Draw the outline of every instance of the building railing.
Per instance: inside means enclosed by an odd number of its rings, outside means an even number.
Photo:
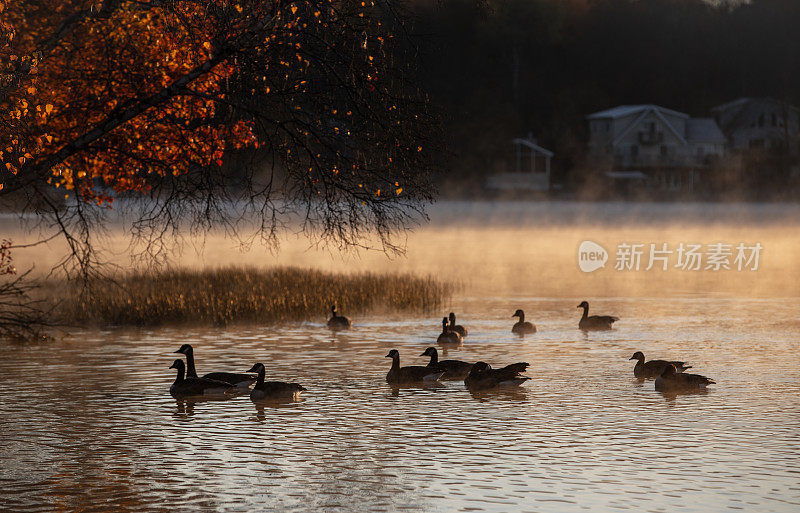
[[[716,159],[716,155],[706,155],[702,156],[690,155],[639,155],[635,156],[629,155],[614,155],[614,166],[619,168],[636,167],[652,168],[665,167],[703,167],[712,163]]]

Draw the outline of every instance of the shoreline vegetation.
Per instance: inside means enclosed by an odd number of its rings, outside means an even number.
[[[431,277],[397,273],[368,273],[350,274],[289,267],[262,268],[248,267],[227,267],[209,270],[180,269],[145,272],[131,272],[91,281],[84,292],[78,284],[62,281],[45,283],[41,290],[52,300],[54,317],[60,325],[81,327],[116,326],[153,326],[194,324],[222,326],[237,323],[262,323],[267,324],[295,321],[321,321],[330,315],[330,306],[335,303],[342,314],[356,315],[381,309],[396,311],[429,311],[439,308],[454,290],[453,286]]]

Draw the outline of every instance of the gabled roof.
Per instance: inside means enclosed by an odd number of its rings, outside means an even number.
[[[527,147],[532,150],[543,154],[549,157],[553,157],[554,153],[538,145],[527,139],[515,138],[512,142],[517,145],[522,145]]]
[[[587,119],[611,119],[628,116],[634,114],[638,114],[653,110],[658,111],[663,114],[668,114],[685,118],[690,118],[687,114],[676,111],[652,104],[643,104],[641,105],[625,105],[619,106],[594,113],[587,116]]]
[[[716,122],[710,118],[689,118],[686,123],[686,138],[688,142],[726,143],[726,139]]]
[[[743,126],[747,124],[749,119],[757,116],[765,110],[771,107],[776,107],[796,112],[800,111],[797,107],[782,101],[767,97],[759,98],[747,97],[743,97],[710,109],[723,130],[727,133],[734,131],[737,127]]]
[[[737,99],[718,106],[712,108],[710,112],[722,112],[728,110],[732,108],[740,108],[746,104],[752,101],[754,99],[747,97],[742,97]]]
[[[641,113],[613,140],[612,145],[616,147],[621,141],[634,127],[638,126],[647,115],[652,112],[673,134],[683,146],[687,145],[687,142],[683,135],[675,129],[669,121],[663,116],[662,111],[665,110],[668,112],[675,112],[652,105],[645,105],[643,109],[639,111]],[[686,117],[688,119],[688,114],[676,113]]]
[[[721,112],[732,109],[736,109],[751,105],[768,105],[770,104],[785,107],[791,110],[800,110],[799,108],[783,101],[768,97],[742,97],[730,102],[716,106],[711,109],[712,112]]]

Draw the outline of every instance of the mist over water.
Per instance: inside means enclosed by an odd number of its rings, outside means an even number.
[[[543,297],[585,296],[590,297],[666,296],[690,294],[703,294],[754,297],[797,297],[800,254],[800,209],[797,205],[765,203],[649,203],[505,202],[441,202],[430,208],[430,221],[397,238],[405,248],[405,255],[387,256],[382,251],[350,250],[313,246],[303,234],[283,233],[277,253],[257,243],[244,250],[236,241],[212,233],[201,239],[187,236],[173,260],[174,265],[196,267],[239,265],[269,266],[289,265],[347,272],[407,271],[433,275],[462,285],[467,292],[502,296],[510,294]],[[708,245],[718,243],[731,244],[732,253],[729,259],[731,270],[707,270],[693,271],[677,268],[677,250],[680,243]],[[18,250],[15,257],[19,269],[36,262],[36,272],[45,272],[63,256],[65,248],[58,241],[34,248]],[[111,228],[99,245],[109,261],[130,266],[129,239],[121,229]],[[585,239],[597,243],[609,253],[605,267],[589,274],[581,271],[578,265],[578,247]],[[615,271],[617,247],[621,244],[644,244],[640,270]],[[737,244],[762,244],[758,269],[738,271],[733,264]],[[658,265],[647,271],[650,243],[660,249],[665,242],[672,251],[666,272]],[[31,241],[30,236],[4,220],[17,244]]]
[[[41,344],[0,343],[0,501],[8,510],[25,512],[61,510],[104,511],[488,511],[796,511],[800,505],[797,465],[800,452],[800,371],[795,361],[800,345],[800,307],[797,302],[800,209],[788,205],[505,203],[440,203],[431,210],[432,222],[408,235],[407,255],[389,260],[381,253],[343,254],[309,247],[303,238],[285,237],[277,256],[256,248],[243,254],[221,237],[209,236],[201,253],[186,247],[180,263],[194,266],[247,265],[292,265],[348,271],[410,271],[433,274],[462,285],[442,312],[412,315],[381,311],[353,317],[354,330],[332,335],[325,327],[326,312],[309,312],[309,322],[269,326],[78,330]],[[435,343],[441,317],[452,309],[470,332],[462,347],[441,352],[442,357],[500,365],[527,360],[531,379],[516,390],[471,394],[457,380],[438,387],[393,389],[385,383],[388,349],[399,349],[402,365],[424,365],[423,349]],[[177,402],[169,396],[175,350],[186,342],[194,345],[198,371],[246,371],[256,360],[266,364],[267,379],[297,381],[308,389],[301,403],[255,405],[245,396],[222,402]],[[763,247],[758,271],[614,271],[616,245],[623,243],[761,243]],[[717,383],[704,393],[674,395],[655,392],[653,382],[634,379],[630,357],[637,350],[652,358],[684,360]],[[577,329],[580,300],[589,299],[593,313],[620,316],[613,331],[585,335]],[[578,268],[578,245],[588,239],[610,251],[607,267],[588,274]],[[58,256],[54,244],[14,254],[19,266],[35,255],[38,271]],[[538,326],[538,333],[521,339],[510,331],[518,307]],[[110,237],[115,250],[126,248],[121,233]]]

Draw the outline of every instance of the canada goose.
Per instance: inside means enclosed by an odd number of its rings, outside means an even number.
[[[250,374],[246,374],[223,372],[212,372],[203,376],[203,379],[208,379],[223,382],[235,386],[245,388],[256,382],[256,377]],[[186,356],[187,370],[186,377],[193,378],[197,378],[193,354],[193,347],[189,344],[183,344],[175,353],[183,354]]]
[[[392,349],[385,357],[393,359],[392,366],[386,377],[387,382],[391,383],[416,382],[435,382],[439,380],[444,373],[442,370],[420,366],[412,366],[400,367],[399,362],[399,353],[396,349]]]
[[[679,373],[693,367],[685,364],[685,362],[677,361],[653,360],[645,362],[645,355],[640,351],[636,351],[629,360],[637,360],[634,369],[634,375],[638,378],[655,378],[661,375],[668,365],[673,365]]]
[[[329,329],[336,330],[346,330],[352,327],[351,321],[345,316],[341,316],[337,315],[336,310],[336,305],[331,305],[331,311],[332,317],[328,320],[327,325]]]
[[[518,309],[511,317],[519,317],[519,321],[513,325],[512,330],[513,333],[521,335],[527,334],[531,334],[536,332],[536,327],[530,322],[525,322],[525,315],[522,309]]]
[[[526,362],[521,362],[509,365],[500,369],[492,369],[490,365],[485,362],[476,362],[463,382],[468,389],[475,390],[488,389],[500,386],[518,386],[531,378],[519,375],[530,365]]]
[[[443,316],[442,325],[442,333],[438,336],[437,343],[442,344],[461,344],[463,340],[461,335],[455,331],[451,331],[448,325],[448,318]]]
[[[583,314],[579,322],[579,329],[586,331],[604,331],[611,330],[613,323],[619,320],[619,318],[614,316],[588,316],[589,306],[588,301],[583,301],[576,307],[584,309]]]
[[[185,365],[183,359],[176,359],[169,368],[172,369],[177,369],[177,376],[170,388],[170,394],[177,399],[195,396],[212,395],[222,396],[233,395],[237,388],[227,383],[206,378],[190,377],[184,377],[185,369]]]
[[[248,372],[253,372],[257,373],[257,381],[250,393],[251,400],[256,401],[268,399],[297,399],[301,393],[307,389],[296,383],[291,383],[276,381],[265,382],[265,366],[261,363],[257,363],[252,366]]]
[[[449,330],[456,332],[463,337],[466,337],[468,334],[468,330],[463,326],[456,324],[456,317],[452,311],[449,315]]]
[[[438,350],[434,347],[429,347],[419,356],[430,356],[430,361],[426,367],[433,369],[444,371],[444,374],[441,379],[464,379],[472,367],[472,364],[463,361],[455,360],[438,360]]]
[[[715,384],[715,381],[702,375],[685,373],[678,373],[676,367],[670,364],[665,367],[662,374],[655,379],[655,391],[662,391],[691,390],[699,390],[704,389],[710,384]]]

